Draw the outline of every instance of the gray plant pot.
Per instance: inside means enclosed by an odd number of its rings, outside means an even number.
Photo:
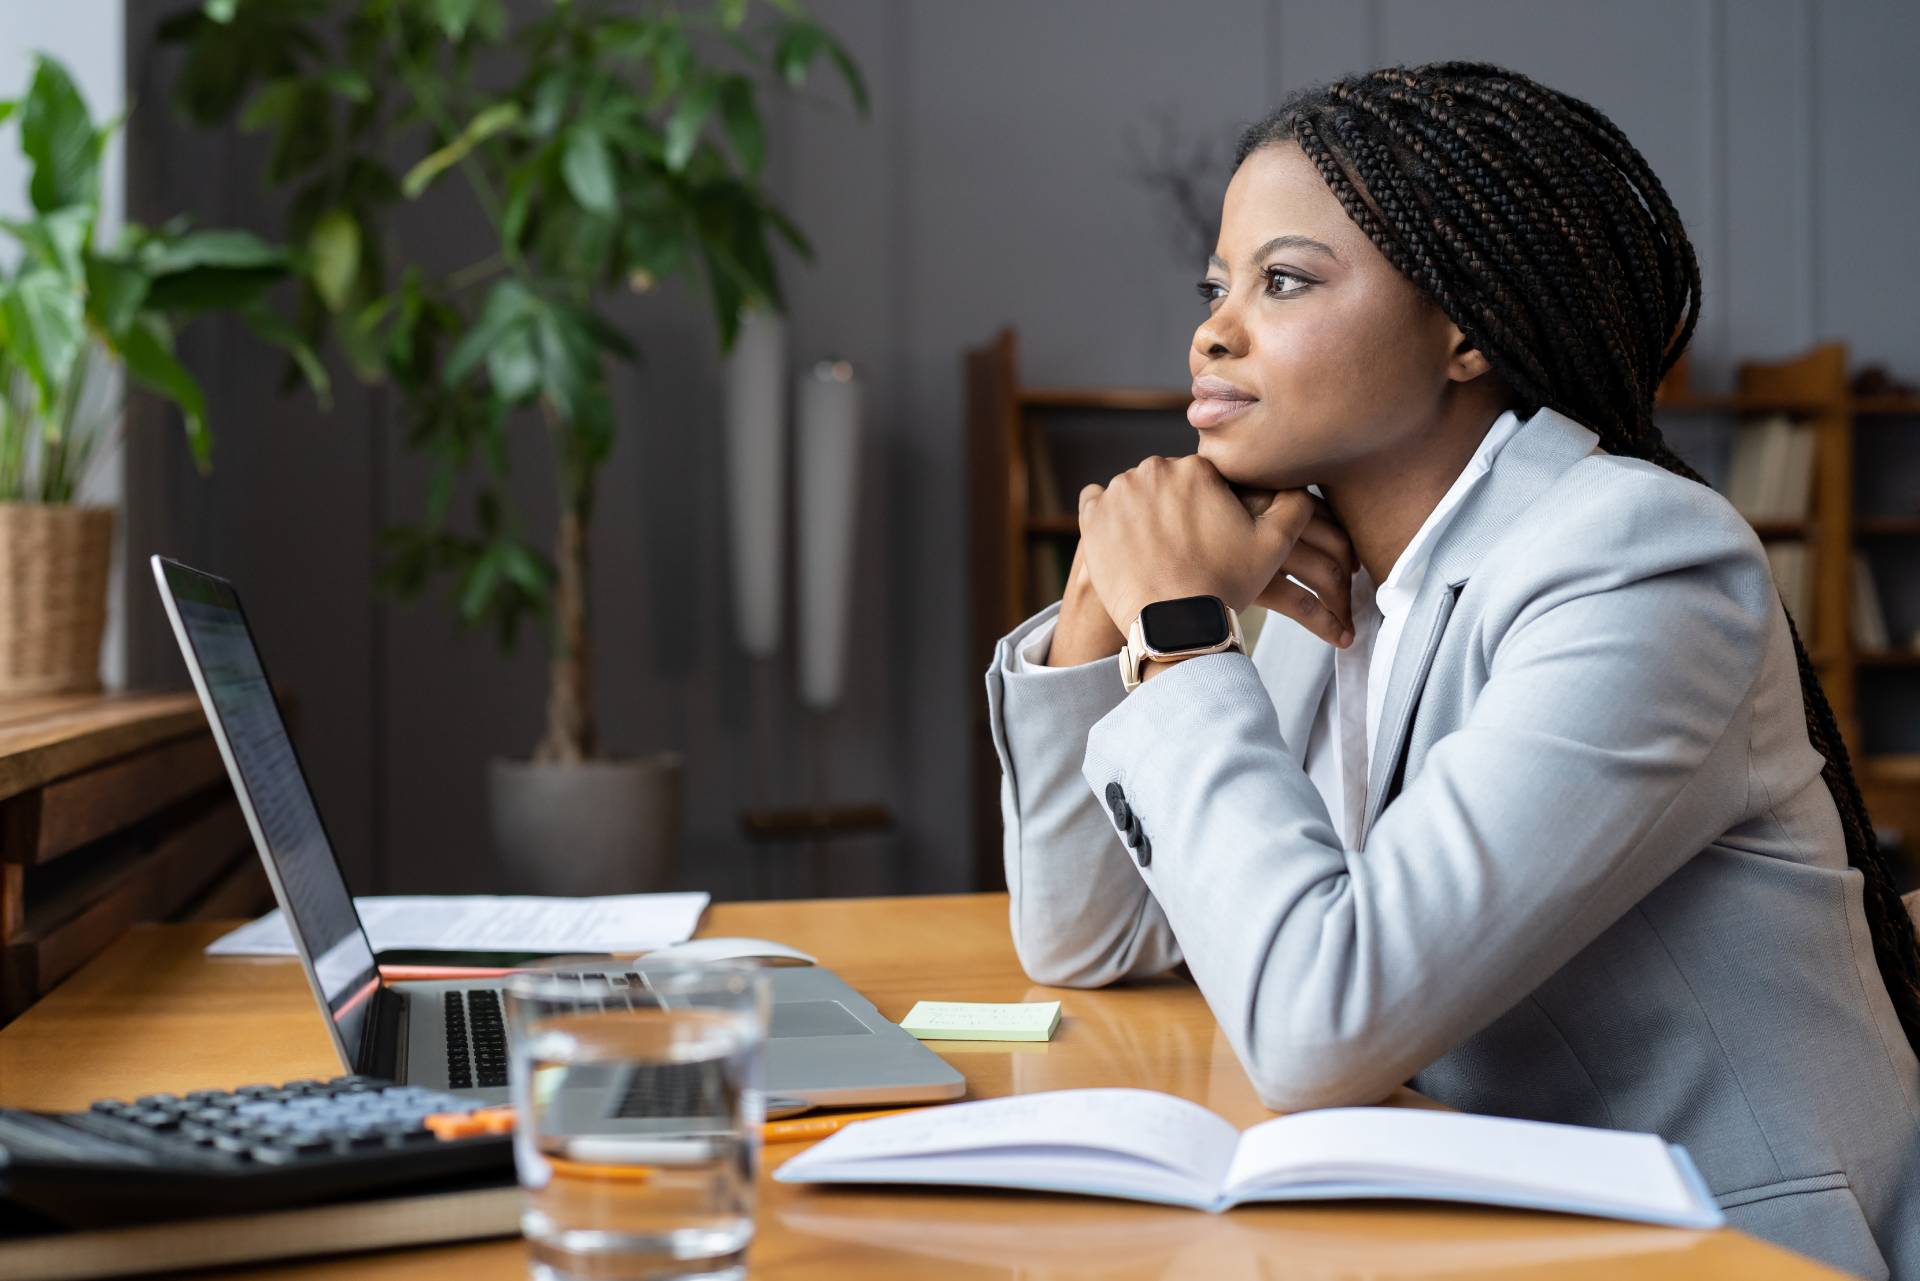
[[[515,891],[567,896],[654,891],[670,888],[677,873],[682,820],[683,755],[677,752],[662,752],[647,757],[601,760],[565,765],[496,758],[489,763],[488,792],[491,831],[502,866]]]

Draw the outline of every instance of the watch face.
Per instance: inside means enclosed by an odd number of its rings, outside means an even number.
[[[1151,603],[1142,609],[1140,619],[1143,639],[1149,650],[1164,653],[1205,648],[1225,643],[1229,636],[1229,623],[1223,603],[1215,596],[1195,596]]]

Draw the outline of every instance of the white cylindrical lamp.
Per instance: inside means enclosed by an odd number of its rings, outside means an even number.
[[[784,577],[781,553],[785,508],[787,350],[785,326],[780,315],[769,308],[757,307],[743,313],[735,344],[724,360],[724,416],[731,566],[736,634],[743,649],[753,657],[768,658],[778,650]]]
[[[848,361],[820,361],[797,381],[796,424],[799,692],[803,702],[817,711],[836,706],[843,693],[851,615],[859,489],[862,389]]]

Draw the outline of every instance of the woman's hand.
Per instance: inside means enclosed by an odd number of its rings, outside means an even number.
[[[1353,561],[1351,547],[1321,500],[1304,490],[1285,490],[1271,496],[1237,494],[1207,459],[1190,455],[1176,458],[1150,457],[1105,485],[1084,486],[1079,498],[1080,547],[1091,583],[1116,631],[1124,632],[1146,603],[1183,596],[1216,595],[1237,611],[1257,602],[1297,620],[1331,644],[1350,643],[1351,619],[1348,600]],[[1311,593],[1286,580],[1289,573],[1313,587]]]
[[[1351,581],[1359,565],[1347,534],[1324,499],[1303,488],[1280,491],[1242,491],[1235,489],[1250,514],[1258,516],[1274,503],[1289,503],[1308,509],[1308,521],[1284,563],[1255,602],[1274,612],[1291,617],[1331,644],[1343,648],[1352,642]],[[1289,575],[1310,587],[1311,591],[1288,579]]]
[[[1083,538],[1075,550],[1046,662],[1049,667],[1074,666],[1117,654],[1125,643],[1125,636],[1116,628],[1092,585],[1086,565],[1085,543]]]

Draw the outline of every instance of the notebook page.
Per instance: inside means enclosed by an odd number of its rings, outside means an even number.
[[[1303,1112],[1260,1124],[1244,1133],[1225,1180],[1229,1196],[1294,1184],[1375,1182],[1470,1195],[1477,1189],[1522,1193],[1556,1204],[1614,1207],[1622,1211],[1661,1216],[1684,1215],[1696,1208],[1695,1196],[1681,1175],[1665,1141],[1655,1135],[1465,1114],[1394,1108],[1344,1108]]]
[[[1226,1121],[1195,1103],[1158,1092],[1117,1087],[1045,1092],[946,1105],[851,1124],[787,1163],[798,1176],[836,1164],[1005,1149],[1066,1149],[1089,1153],[1112,1152],[1154,1162],[1192,1179],[1210,1199],[1231,1159],[1238,1134]]]
[[[567,898],[523,896],[360,896],[353,900],[374,949],[417,949],[621,952],[640,951],[680,942],[691,936],[710,898],[704,891]],[[294,943],[282,913],[277,909],[219,938],[205,949],[208,955],[294,955]]]

